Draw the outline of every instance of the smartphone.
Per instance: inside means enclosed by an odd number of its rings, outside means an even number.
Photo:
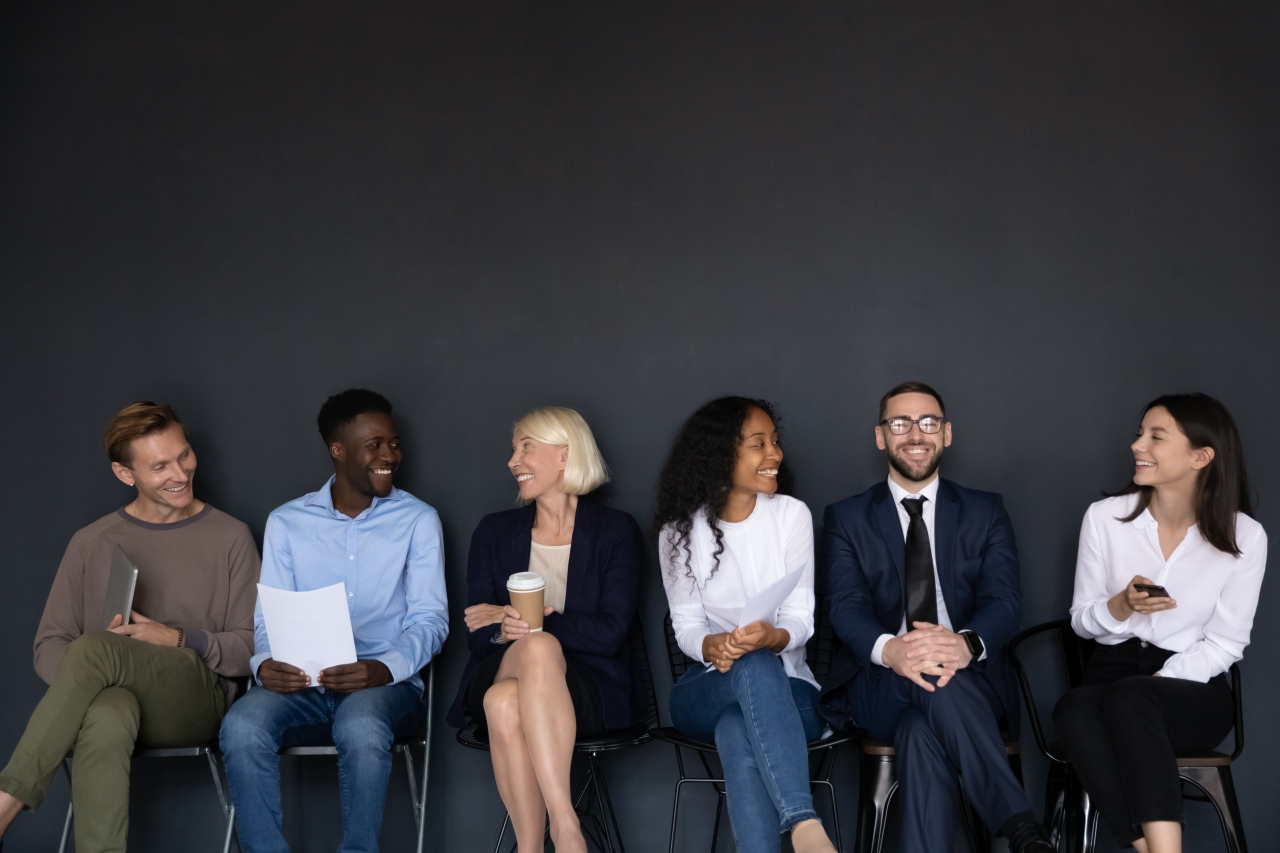
[[[1136,591],[1149,593],[1149,597],[1164,597],[1171,598],[1170,594],[1163,586],[1152,584],[1133,584]]]

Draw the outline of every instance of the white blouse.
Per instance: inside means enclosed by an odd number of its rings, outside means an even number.
[[[660,563],[675,633],[681,650],[692,659],[705,663],[702,652],[703,639],[709,634],[732,631],[748,598],[792,571],[803,572],[795,588],[780,607],[774,626],[787,630],[791,638],[780,656],[787,674],[818,686],[805,661],[805,644],[814,632],[814,545],[811,513],[803,502],[785,495],[759,495],[753,512],[746,520],[734,523],[720,522],[724,548],[713,576],[715,537],[702,511],[695,517],[687,554],[683,548],[672,558],[673,526],[664,527],[659,538]]]
[[[1242,556],[1236,557],[1216,549],[1203,539],[1194,525],[1166,562],[1158,540],[1158,523],[1146,509],[1131,523],[1120,522],[1135,508],[1138,494],[1113,497],[1090,505],[1081,529],[1071,616],[1072,627],[1078,635],[1112,646],[1134,637],[1175,653],[1161,669],[1161,675],[1205,683],[1240,660],[1248,644],[1266,564],[1267,538],[1262,526],[1248,515],[1236,514],[1236,540]],[[1112,618],[1106,602],[1125,588],[1135,575],[1141,575],[1166,588],[1177,604],[1176,608],[1147,615],[1134,612],[1122,623]]]

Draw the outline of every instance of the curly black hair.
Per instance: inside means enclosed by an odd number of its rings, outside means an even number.
[[[317,418],[317,426],[324,441],[328,444],[342,427],[354,420],[361,414],[370,413],[392,414],[392,404],[382,395],[366,389],[349,389],[329,397],[321,408]]]
[[[718,522],[730,492],[743,425],[753,409],[759,409],[769,416],[781,435],[780,419],[774,406],[767,401],[736,396],[714,399],[701,407],[680,427],[658,480],[656,512],[653,521],[653,532],[660,540],[663,527],[673,524],[676,535],[667,543],[672,561],[676,561],[683,549],[686,574],[692,577],[690,539],[694,518],[699,509],[704,511],[716,541],[714,575],[724,549],[723,534]],[[778,494],[790,494],[792,475],[784,460],[778,472]]]

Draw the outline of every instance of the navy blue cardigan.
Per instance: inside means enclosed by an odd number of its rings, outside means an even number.
[[[594,676],[602,698],[605,726],[613,730],[633,725],[628,635],[635,615],[640,571],[643,561],[643,538],[638,524],[628,513],[582,499],[577,506],[567,577],[564,612],[548,615],[543,627]],[[528,570],[535,505],[487,515],[480,522],[473,535],[469,553],[467,583],[467,606],[483,603],[505,605],[511,603],[505,583],[511,574]],[[499,623],[467,634],[471,655],[447,721],[456,728],[466,724],[465,697],[467,687],[481,661],[500,647],[491,641],[499,634]]]

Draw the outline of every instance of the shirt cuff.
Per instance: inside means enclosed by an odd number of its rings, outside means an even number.
[[[392,684],[397,684],[412,677],[416,673],[412,671],[408,659],[398,650],[392,649],[373,658],[386,665],[392,676]]]
[[[972,633],[976,635],[983,644],[983,652],[979,657],[975,659],[975,662],[981,662],[987,660],[987,651],[985,642],[980,639],[982,638],[973,631],[969,629],[965,629],[958,632],[959,634]]]
[[[1132,616],[1123,621],[1117,621],[1112,615],[1108,606],[1108,598],[1096,601],[1092,608],[1094,618],[1104,629],[1113,634],[1123,633],[1127,630]]]
[[[270,652],[266,652],[253,655],[250,661],[250,666],[252,675],[257,684],[261,687],[262,683],[258,674],[261,664],[272,656]]]
[[[705,628],[696,628],[689,631],[685,636],[685,641],[689,643],[689,649],[682,646],[682,650],[688,656],[703,664],[707,663],[702,654],[703,643],[706,637],[713,632]]]
[[[877,665],[885,666],[882,659],[882,652],[887,642],[894,638],[894,634],[881,634],[875,643],[872,649],[870,657],[872,662]]]
[[[183,627],[184,637],[184,646],[195,651],[202,660],[204,659],[210,642],[208,633],[200,629],[192,629]]]

